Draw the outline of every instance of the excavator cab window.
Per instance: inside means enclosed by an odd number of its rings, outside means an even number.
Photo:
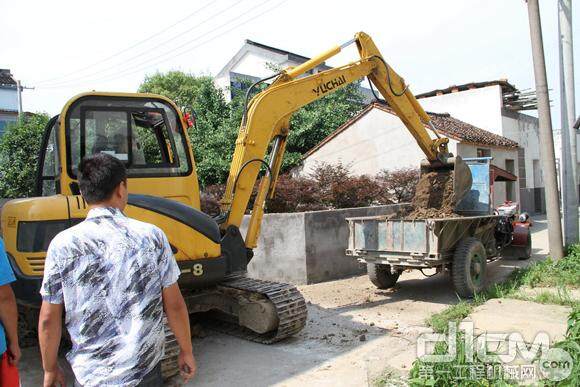
[[[135,98],[130,99],[94,97],[87,99],[82,99],[69,109],[67,116],[67,155],[68,171],[71,177],[75,178],[79,162],[84,156],[99,153],[107,153],[126,163],[129,177],[152,177],[188,175],[192,169],[181,124],[174,109],[163,101]]]
[[[58,131],[59,129],[58,116],[54,116],[49,122],[46,127],[41,148],[41,153],[39,157],[38,180],[37,178],[36,196],[51,196],[60,193],[60,183],[59,179],[60,175],[59,149],[58,144]]]

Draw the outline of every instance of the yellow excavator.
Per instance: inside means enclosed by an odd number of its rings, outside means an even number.
[[[39,292],[47,247],[57,233],[82,221],[88,210],[77,183],[77,166],[84,156],[100,152],[108,153],[126,162],[130,195],[126,215],[156,225],[166,233],[181,271],[179,283],[191,313],[209,313],[219,329],[257,342],[272,343],[297,333],[304,327],[307,316],[306,304],[300,292],[292,285],[247,278],[246,269],[257,243],[266,200],[273,195],[285,150],[291,114],[300,108],[353,82],[368,77],[415,138],[427,158],[422,169],[447,168],[455,171],[456,196],[463,196],[471,184],[469,169],[459,158],[452,158],[447,149],[448,139],[437,136],[433,140],[426,130],[433,124],[400,76],[388,65],[369,36],[361,32],[343,45],[334,47],[296,67],[286,69],[251,86],[246,95],[246,103],[224,196],[221,202],[221,214],[213,218],[200,211],[200,193],[191,144],[187,134],[188,122],[174,103],[163,96],[148,94],[90,92],[76,96],[67,102],[60,114],[51,119],[46,128],[39,157],[36,197],[8,201],[2,209],[1,225],[9,260],[19,280],[13,285],[20,307],[20,318],[24,329],[36,326],[36,314],[40,303]],[[361,58],[346,65],[313,74],[312,69],[351,44],[356,44]],[[175,374],[175,341],[169,331],[163,368],[165,377]],[[261,178],[245,236],[239,232],[254,186],[262,168],[265,172]],[[272,83],[250,98],[253,88],[272,79]]]

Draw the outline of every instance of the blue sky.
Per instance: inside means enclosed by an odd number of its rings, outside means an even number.
[[[24,110],[58,113],[68,98],[86,90],[134,91],[146,74],[175,69],[201,74],[215,74],[238,50],[246,38],[308,56],[316,55],[330,46],[348,40],[359,30],[371,35],[387,60],[410,84],[413,92],[418,93],[455,84],[505,78],[521,89],[534,88],[527,8],[525,0],[459,0],[353,1],[259,0],[120,1],[102,0],[96,3],[64,0],[44,1],[16,1],[0,0],[0,68],[9,68],[24,85],[38,87],[33,91],[24,91]],[[554,109],[559,108],[557,17],[556,1],[540,0],[548,78]],[[340,65],[356,58],[356,51],[351,48],[330,61],[329,65]],[[575,4],[573,16],[576,41],[580,41],[580,5]],[[553,110],[554,127],[559,127],[559,111]],[[575,61],[578,67],[580,51],[576,42]],[[580,88],[580,76],[576,76],[576,97]]]

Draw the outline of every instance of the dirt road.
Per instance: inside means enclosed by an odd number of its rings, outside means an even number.
[[[198,360],[198,376],[190,386],[307,386],[366,385],[368,379],[386,367],[406,371],[415,357],[415,342],[418,335],[426,330],[424,319],[458,301],[449,280],[444,274],[425,279],[420,272],[403,273],[394,291],[384,291],[374,288],[365,276],[300,287],[309,304],[309,321],[306,328],[300,335],[282,343],[269,346],[252,343],[209,331],[206,337],[194,340],[194,352]],[[40,384],[41,370],[37,348],[26,349],[22,366],[23,376],[23,386],[36,386]],[[488,271],[491,283],[505,278],[515,267],[526,265],[529,261],[500,260],[489,264]],[[541,218],[536,220],[533,230],[534,259],[541,259],[545,257],[547,243],[546,222]]]

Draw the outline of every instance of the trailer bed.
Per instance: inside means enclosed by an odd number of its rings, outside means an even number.
[[[416,219],[412,220],[382,216],[347,218],[349,225],[349,239],[346,254],[367,262],[383,264],[395,266],[421,268],[441,266],[451,260],[458,242],[466,237],[472,236],[477,238],[490,250],[494,250],[494,232],[499,216],[493,215],[454,217],[435,219]]]

